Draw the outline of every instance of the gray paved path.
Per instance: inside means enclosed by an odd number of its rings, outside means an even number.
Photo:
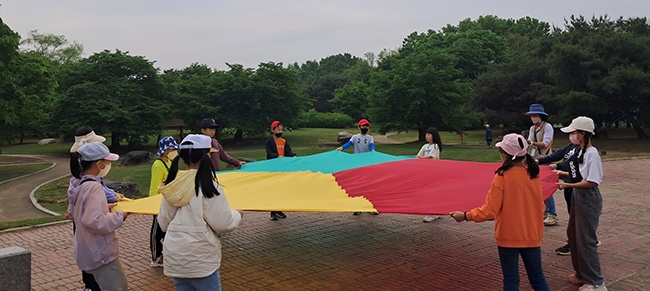
[[[40,155],[7,155],[9,156],[26,157],[38,159],[54,163],[57,163],[53,168],[35,175],[24,178],[14,180],[0,185],[0,221],[7,221],[31,218],[45,217],[50,215],[37,209],[31,202],[29,196],[31,192],[35,187],[53,179],[59,177],[69,174],[69,157],[62,156]]]
[[[288,213],[288,218],[274,222],[268,220],[266,212],[247,212],[239,229],[223,237],[223,263],[221,271],[224,290],[501,290],[501,275],[497,252],[492,233],[493,223],[457,223],[448,217],[426,224],[417,216],[383,214],[378,216],[366,215],[311,213]],[[598,235],[603,244],[599,249],[602,267],[609,290],[650,290],[650,223],[648,179],[649,159],[604,161],[605,179],[601,188],[604,198],[604,208]],[[81,290],[80,274],[75,264],[72,252],[72,225],[67,223],[28,230],[0,233],[0,247],[20,245],[33,253],[32,290]],[[121,258],[132,290],[173,290],[171,279],[163,275],[161,268],[149,268],[148,234],[152,216],[132,215],[119,231]],[[542,247],[545,274],[552,290],[577,290],[578,286],[569,283],[565,277],[572,272],[570,258],[556,255],[553,250],[564,243],[567,218],[562,194],[558,191],[555,196],[561,222],[558,226],[546,227]],[[523,290],[531,290],[522,267],[521,284]]]

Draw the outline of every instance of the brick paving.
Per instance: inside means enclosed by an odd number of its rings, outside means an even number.
[[[288,218],[277,222],[269,221],[265,212],[247,212],[239,229],[223,236],[222,284],[226,290],[501,290],[501,274],[497,251],[492,234],[493,223],[457,223],[448,217],[429,223],[422,223],[420,216],[384,214],[378,216],[335,213],[288,213]],[[604,208],[599,230],[599,238],[603,244],[599,249],[603,271],[609,290],[650,290],[650,214],[647,210],[650,200],[647,180],[650,159],[604,161],[605,179],[601,188],[604,198]],[[81,277],[72,254],[72,224],[64,223],[26,230],[0,233],[0,247],[20,246],[32,251],[32,290],[82,290]],[[171,279],[163,275],[162,269],[149,267],[148,236],[151,216],[131,215],[119,232],[122,262],[132,290],[174,290]],[[572,272],[570,257],[556,255],[553,250],[565,242],[566,208],[562,194],[557,191],[556,202],[561,221],[558,226],[546,227],[542,247],[545,274],[552,290],[577,290],[577,286],[567,283],[566,276]],[[521,290],[531,290],[521,265]]]

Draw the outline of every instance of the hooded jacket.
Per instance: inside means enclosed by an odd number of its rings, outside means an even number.
[[[222,188],[215,182],[215,187],[220,194],[210,198],[205,198],[199,186],[198,196],[195,190],[195,178],[197,171],[194,169],[179,171],[174,181],[159,188],[163,196],[158,217],[158,222],[161,228],[166,234],[163,244],[164,266],[164,275],[180,278],[202,278],[210,275],[219,269],[221,260],[221,243],[217,234],[230,231],[236,228],[241,220],[241,216],[239,212],[231,210]]]
[[[76,226],[74,245],[74,253],[78,267],[82,270],[87,271],[96,269],[117,259],[119,251],[117,238],[114,231],[123,225],[124,214],[119,211],[112,213],[109,212],[108,205],[104,188],[98,181],[98,177],[91,175],[86,175],[81,177],[79,183],[71,184],[71,188],[69,192],[69,202],[72,207],[72,212]],[[82,184],[83,180],[88,180]]]

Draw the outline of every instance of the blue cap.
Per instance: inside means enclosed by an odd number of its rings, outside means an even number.
[[[173,137],[171,136],[162,137],[158,144],[159,148],[156,154],[161,155],[170,149],[178,149],[180,148]]]
[[[119,159],[119,155],[110,152],[107,146],[100,142],[91,142],[80,146],[77,152],[80,156],[80,161],[95,161],[102,160],[115,161]]]
[[[527,115],[544,115],[548,116],[548,115],[544,110],[544,109],[543,105],[539,104],[531,104],[529,110],[530,111],[524,114]]]

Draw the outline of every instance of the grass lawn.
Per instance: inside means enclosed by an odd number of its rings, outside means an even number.
[[[441,154],[442,159],[485,162],[498,162],[500,157],[496,148],[486,148],[483,138],[484,130],[465,131],[462,145],[459,136],[454,132],[441,132],[441,138],[445,145]],[[332,150],[335,147],[319,147],[320,144],[336,142],[338,132],[345,131],[356,134],[356,128],[340,129],[316,129],[310,128],[285,131],[284,136],[292,147],[298,156],[305,156]],[[602,159],[641,156],[650,156],[650,140],[630,139],[596,139],[592,142],[602,153]],[[139,192],[134,198],[148,196],[150,173],[152,161],[140,165],[120,167],[115,164],[107,178],[111,180],[128,180],[138,184]],[[67,208],[66,193],[69,179],[65,178],[45,185],[38,190],[35,194],[44,207],[57,212],[63,214]],[[417,141],[417,131],[410,131],[388,134],[389,138],[405,142],[404,144],[377,144],[376,149],[381,152],[396,155],[405,155],[414,156],[418,151],[423,143]],[[227,153],[236,158],[248,158],[263,161],[266,157],[264,146],[265,137],[246,139],[242,144],[236,144],[229,140],[224,140],[224,147]],[[66,154],[72,143],[63,143],[45,146],[30,143],[23,145],[15,145],[4,147],[3,152],[8,153],[57,154]],[[1,166],[5,157],[0,155],[0,177],[5,178],[4,168],[10,168],[13,173],[18,166],[24,173],[41,169],[50,165],[30,165],[5,167]],[[62,217],[53,217],[48,219],[26,220],[19,223],[11,222],[13,227],[53,221],[62,219]],[[568,143],[568,136],[557,130],[554,148],[559,148]],[[0,224],[0,229],[8,228],[8,221]],[[177,132],[169,131],[164,135],[177,135]],[[152,138],[150,147],[153,152],[155,142]],[[502,134],[495,131],[495,138]],[[226,169],[226,164],[222,163],[223,168]]]
[[[11,179],[32,173],[51,167],[52,163],[35,163],[37,164],[15,165],[0,165],[0,182],[6,181]]]

